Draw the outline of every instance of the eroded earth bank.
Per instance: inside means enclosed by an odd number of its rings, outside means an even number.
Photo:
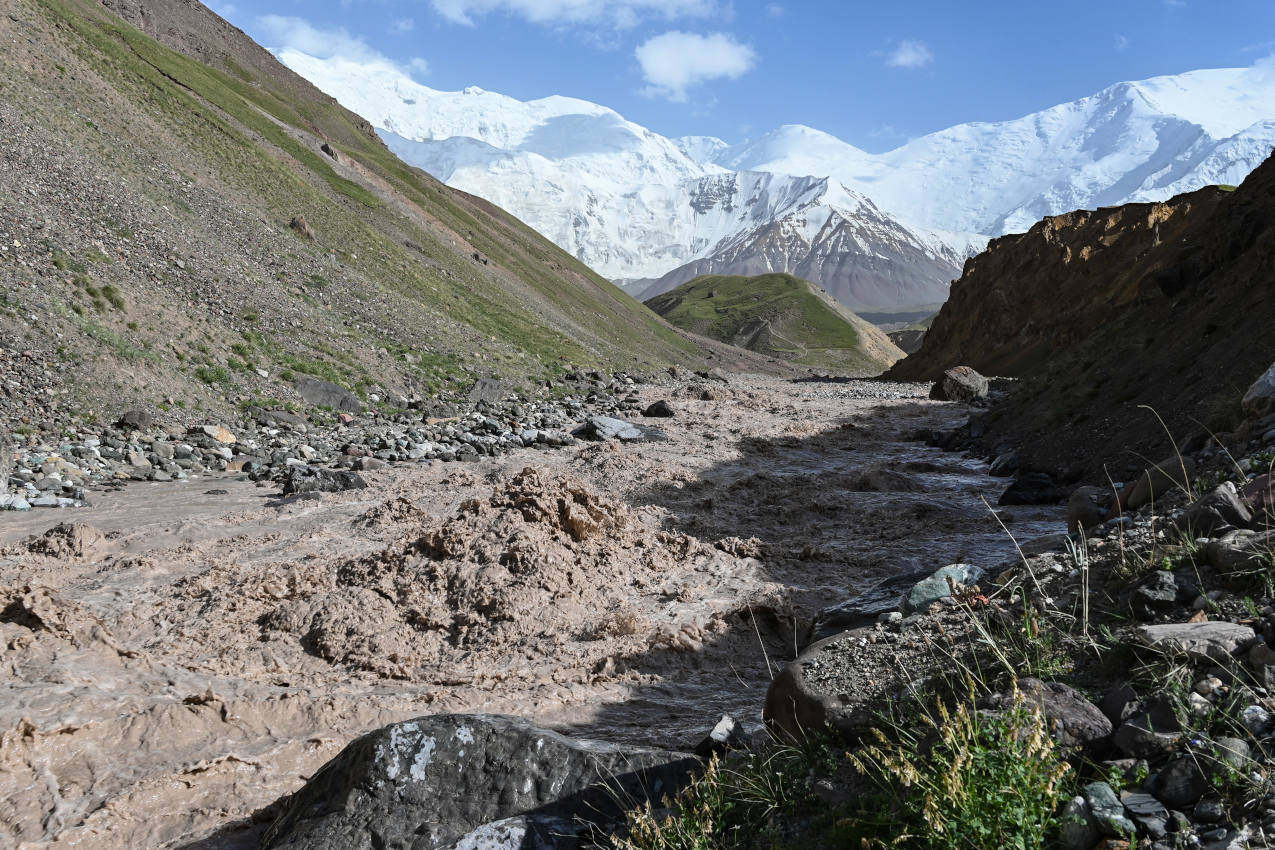
[[[262,824],[252,815],[297,787],[358,734],[405,718],[448,711],[517,714],[562,731],[619,742],[685,748],[700,739],[723,711],[756,724],[772,673],[806,643],[815,612],[880,583],[959,561],[998,564],[1014,553],[1001,521],[1022,540],[1061,528],[1053,509],[989,509],[1003,486],[976,463],[912,439],[919,430],[951,428],[967,418],[964,407],[928,401],[924,384],[756,381],[640,388],[643,403],[667,398],[677,415],[658,421],[668,441],[594,442],[467,463],[413,462],[366,474],[370,488],[291,501],[239,477],[213,476],[94,494],[92,508],[32,512],[0,524],[0,651],[5,673],[0,696],[0,816],[21,846],[254,847]]]

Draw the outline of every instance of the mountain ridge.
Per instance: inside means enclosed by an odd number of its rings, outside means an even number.
[[[320,59],[281,49],[279,57],[368,117],[396,152],[445,181],[506,206],[586,264],[646,296],[653,281],[677,284],[705,271],[791,271],[813,279],[830,290],[847,294],[845,260],[831,262],[812,245],[788,244],[784,266],[738,266],[741,243],[758,243],[744,252],[760,258],[774,238],[770,224],[794,212],[763,203],[728,222],[696,218],[692,200],[705,183],[729,174],[770,174],[767,185],[791,196],[808,188],[810,178],[827,178],[834,190],[866,196],[900,239],[931,247],[929,258],[904,280],[904,290],[927,291],[926,301],[940,301],[966,258],[982,249],[987,238],[1027,228],[1045,215],[1134,201],[1156,201],[1212,183],[1238,183],[1275,143],[1275,76],[1264,68],[1213,69],[1114,84],[1096,94],[1008,121],[961,124],[913,140],[885,154],[871,154],[815,128],[792,123],[735,146],[709,135],[667,139],[598,104],[557,96],[524,102],[479,90],[437,92],[385,66],[374,70],[375,85],[365,84],[360,63]],[[891,301],[864,301],[861,292],[854,309],[890,310],[909,304],[901,292]],[[878,300],[889,275],[867,288]],[[859,263],[859,277],[873,276],[871,264]],[[839,210],[854,216],[854,204]]]

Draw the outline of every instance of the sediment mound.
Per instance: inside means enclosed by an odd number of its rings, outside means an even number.
[[[655,531],[635,518],[633,510],[571,478],[529,468],[500,482],[486,497],[466,500],[452,517],[418,537],[338,566],[332,587],[282,602],[259,620],[265,636],[291,635],[320,658],[389,677],[414,678],[419,671],[466,653],[516,650],[528,657],[541,657],[558,645],[562,636],[646,636],[676,644],[675,635],[656,636],[656,626],[622,610],[635,590],[655,588],[673,566],[735,557],[686,535]]]

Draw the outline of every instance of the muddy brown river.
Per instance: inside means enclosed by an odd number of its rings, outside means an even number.
[[[793,383],[758,379],[729,385],[643,388],[643,403],[668,397],[679,415],[659,422],[669,441],[532,450],[478,463],[409,465],[367,474],[371,488],[278,505],[277,491],[227,476],[96,493],[89,509],[0,516],[0,663],[0,847],[255,847],[255,812],[294,789],[354,737],[370,729],[419,714],[482,711],[523,715],[571,734],[678,747],[693,745],[724,711],[756,723],[772,670],[804,644],[814,612],[889,581],[963,560],[993,567],[1015,554],[1001,521],[1020,541],[1062,529],[1055,509],[989,509],[1006,482],[987,478],[981,464],[907,439],[918,429],[959,425],[968,410],[928,401],[922,384],[893,399],[870,398],[898,385]],[[27,541],[64,521],[88,526],[33,547]]]

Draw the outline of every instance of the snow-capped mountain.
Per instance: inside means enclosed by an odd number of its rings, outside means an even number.
[[[789,125],[737,146],[712,137],[664,138],[597,104],[560,96],[525,102],[476,88],[444,93],[421,85],[391,68],[280,50],[279,59],[373,123],[395,154],[453,186],[498,203],[601,273],[648,297],[704,272],[786,271],[809,278],[855,309],[885,310],[941,302],[964,260],[994,235],[1025,229],[1044,216],[1079,208],[1164,198],[1211,183],[1238,183],[1275,147],[1275,74],[1258,68],[1207,70],[1113,86],[1092,96],[1007,122],[964,124],[920,138],[885,154],[871,154],[809,126]]]
[[[878,204],[910,224],[993,235],[1026,230],[1042,217],[1075,209],[1163,199],[1213,183],[1239,184],[1275,147],[1275,69],[1256,68],[1203,70],[1112,86],[1092,96],[1006,122],[963,124],[916,139],[886,154],[872,155],[812,127],[784,126],[756,140],[717,150],[708,161],[726,167],[791,174],[826,174],[869,196]],[[702,143],[696,150],[713,150]]]

